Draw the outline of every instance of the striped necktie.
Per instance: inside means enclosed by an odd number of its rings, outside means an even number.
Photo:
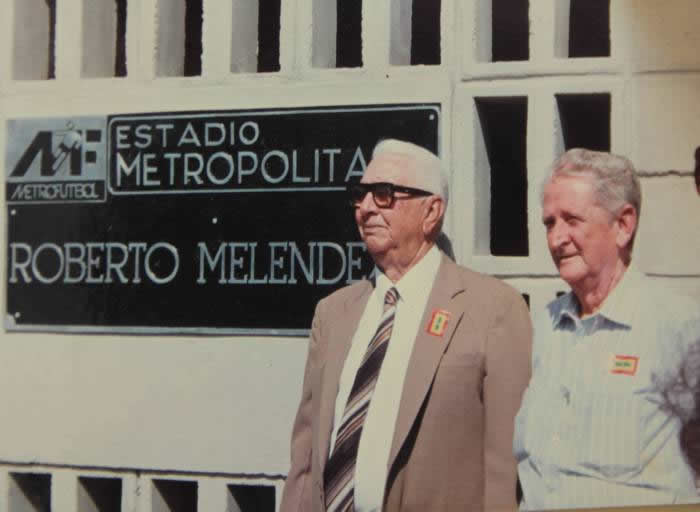
[[[368,346],[364,357],[356,374],[341,421],[333,451],[328,459],[324,472],[324,483],[327,512],[354,511],[354,473],[357,453],[364,422],[383,360],[387,350],[392,330],[398,296],[398,291],[393,287],[386,292],[384,303],[384,312],[378,327]]]

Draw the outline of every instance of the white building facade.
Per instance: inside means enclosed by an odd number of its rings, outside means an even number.
[[[500,277],[526,295],[534,316],[564,287],[551,263],[541,222],[540,184],[549,164],[566,148],[586,144],[630,157],[642,178],[643,205],[635,258],[644,272],[683,292],[700,298],[700,199],[693,184],[694,154],[700,143],[700,5],[696,0],[543,0],[529,1],[479,0],[328,2],[317,0],[252,1],[241,0],[5,0],[0,19],[0,150],[5,178],[11,174],[7,156],[18,143],[11,120],[94,117],[133,114],[416,105],[438,105],[438,149],[450,174],[451,196],[446,227],[458,263]],[[244,332],[67,332],[60,329],[16,330],[17,314],[9,306],[13,209],[5,179],[0,192],[5,201],[0,272],[5,328],[0,334],[0,403],[4,407],[0,432],[0,510],[29,511],[162,512],[228,510],[277,510],[289,461],[289,436],[300,393],[307,343],[304,333]]]

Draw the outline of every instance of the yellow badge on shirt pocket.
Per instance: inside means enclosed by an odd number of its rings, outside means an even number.
[[[634,376],[638,370],[639,357],[626,355],[613,354],[611,357],[610,373]]]
[[[437,336],[442,336],[446,329],[448,324],[450,313],[444,310],[434,310],[430,321],[427,327],[427,332],[432,335]]]

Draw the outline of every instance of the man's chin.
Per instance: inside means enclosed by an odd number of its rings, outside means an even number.
[[[580,277],[582,270],[579,265],[576,255],[560,258],[555,261],[555,266],[556,266],[560,276],[564,281],[569,282],[571,278],[575,280]]]
[[[372,257],[376,262],[388,251],[389,247],[387,243],[380,240],[376,240],[371,237],[366,237],[364,240],[367,250]]]
[[[386,253],[389,248],[382,244],[374,244],[366,243],[367,250],[374,259],[381,258],[382,255]]]
[[[586,275],[578,269],[570,268],[560,267],[559,272],[561,279],[571,286],[580,281]]]

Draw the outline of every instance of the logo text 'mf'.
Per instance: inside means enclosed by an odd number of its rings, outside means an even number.
[[[12,177],[18,177],[25,176],[33,164],[36,158],[40,157],[39,166],[40,176],[45,177],[55,176],[62,170],[72,176],[79,176],[82,172],[83,163],[92,163],[96,161],[97,155],[95,151],[83,151],[83,144],[101,142],[101,130],[80,130],[70,128],[66,130],[52,131],[39,131],[16,164],[10,175]]]

